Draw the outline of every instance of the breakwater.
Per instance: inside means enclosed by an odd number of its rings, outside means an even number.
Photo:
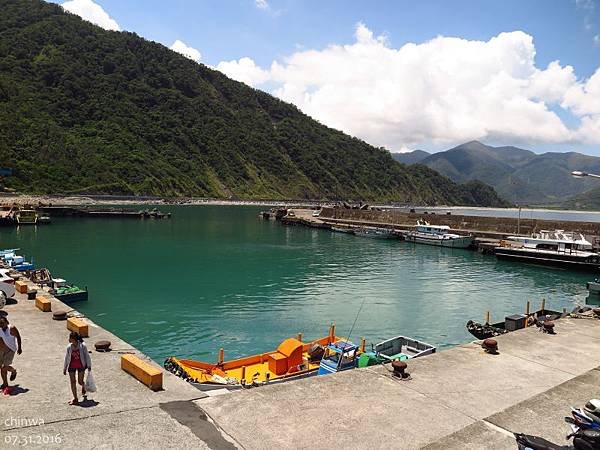
[[[560,229],[570,231],[577,231],[587,236],[600,237],[600,222],[553,220],[523,218],[473,216],[461,215],[410,213],[394,210],[365,210],[325,207],[319,215],[320,219],[326,221],[343,221],[358,224],[379,224],[398,227],[413,227],[417,220],[425,220],[437,225],[449,225],[453,230],[478,233],[492,237],[519,234],[530,234],[544,230],[551,230]]]

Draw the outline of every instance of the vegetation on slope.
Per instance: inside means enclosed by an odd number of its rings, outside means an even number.
[[[60,6],[35,0],[0,0],[0,167],[12,168],[15,175],[7,180],[7,185],[20,191],[35,193],[93,193],[170,196],[204,196],[226,198],[337,198],[424,203],[502,205],[503,201],[489,188],[458,185],[424,166],[408,167],[394,161],[388,152],[326,127],[304,115],[296,108],[265,93],[229,79],[219,72],[192,61],[159,44],[142,39],[133,33],[106,31],[63,11]]]

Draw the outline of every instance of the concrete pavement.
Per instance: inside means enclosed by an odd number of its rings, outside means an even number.
[[[433,448],[516,448],[511,432],[529,432],[563,443],[569,428],[561,419],[569,413],[569,406],[582,403],[591,397],[600,397],[600,389],[596,390],[599,373],[595,368],[600,366],[600,321],[593,319],[562,319],[556,322],[557,335],[548,335],[531,328],[498,337],[500,355],[485,354],[479,345],[470,343],[427,357],[409,361],[410,381],[400,381],[391,376],[386,367],[368,368],[249,390],[222,397],[201,399],[196,401],[221,428],[247,449],[279,448],[301,449],[350,448],[392,449]]]
[[[21,445],[69,448],[212,448],[227,449],[234,448],[220,433],[192,401],[205,395],[186,382],[164,371],[164,391],[154,392],[120,369],[120,356],[125,353],[132,353],[149,361],[147,357],[127,343],[87,319],[90,326],[90,337],[85,339],[91,354],[93,371],[99,391],[88,396],[89,401],[79,406],[71,406],[67,404],[71,397],[68,377],[62,374],[64,356],[69,334],[65,321],[52,321],[52,314],[39,311],[35,306],[35,301],[27,300],[26,295],[16,294],[17,304],[8,305],[4,308],[11,323],[18,327],[23,339],[23,354],[15,356],[14,366],[19,370],[13,395],[0,395],[0,446],[4,448],[14,445]],[[112,341],[113,352],[101,353],[95,351],[93,343],[98,340]],[[73,309],[53,298],[52,307],[54,311]]]

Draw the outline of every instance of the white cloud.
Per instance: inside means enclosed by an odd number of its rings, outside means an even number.
[[[275,92],[280,98],[294,103],[304,111],[326,124],[362,138],[375,145],[395,149],[418,144],[425,141],[452,142],[474,139],[525,139],[549,142],[562,142],[570,139],[570,132],[544,102],[561,100],[564,88],[575,81],[570,67],[564,68],[556,61],[543,71],[536,68],[534,62],[535,50],[532,37],[522,32],[502,33],[488,41],[471,41],[457,38],[439,37],[421,44],[408,43],[397,49],[391,48],[384,37],[376,37],[364,24],[358,24],[355,35],[355,43],[342,46],[334,45],[320,51],[310,50],[295,53],[280,63],[273,63],[271,70],[272,78],[281,85]]]
[[[255,0],[255,5],[260,9],[268,9],[269,7],[267,0]]]
[[[343,45],[332,45],[321,50],[310,49],[297,51],[280,61],[274,61],[268,70],[260,68],[251,58],[219,63],[217,68],[229,76],[253,86],[269,82],[275,95],[298,106],[301,110],[323,123],[361,138],[374,145],[397,151],[429,143],[442,145],[458,143],[474,139],[520,143],[600,143],[600,70],[588,80],[578,81],[573,68],[554,60],[545,68],[535,67],[535,44],[531,36],[521,31],[501,33],[485,42],[442,36],[423,43],[407,43],[395,49],[384,36],[377,36],[363,24],[357,24],[354,43]],[[562,106],[582,122],[578,129],[568,128],[553,110]]]
[[[62,3],[61,5],[64,9],[81,17],[82,18],[107,30],[120,31],[120,28],[117,22],[109,16],[109,15],[99,4],[95,3],[91,0],[72,0]]]
[[[251,58],[245,57],[238,60],[228,61],[222,61],[217,65],[216,69],[222,72],[232,79],[242,82],[254,87],[268,81],[270,77],[269,72],[260,68]]]
[[[564,101],[562,102],[563,107],[568,108],[576,114],[580,116],[597,114],[600,115],[600,68],[598,68],[594,74],[584,83],[579,83],[573,86],[566,92]]]
[[[179,40],[177,40],[171,45],[170,49],[183,55],[184,56],[197,62],[201,61],[201,52],[196,49],[190,46]]]
[[[596,35],[592,38],[594,44],[600,46],[600,34]]]

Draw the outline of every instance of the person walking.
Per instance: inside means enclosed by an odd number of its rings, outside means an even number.
[[[68,370],[69,373],[71,389],[74,398],[68,403],[71,405],[78,405],[79,403],[77,392],[77,382],[81,386],[82,396],[86,401],[86,392],[84,380],[85,370],[91,371],[91,358],[88,350],[81,336],[76,332],[71,332],[69,336],[69,345],[67,346],[64,364],[63,373],[65,376]],[[77,381],[75,375],[77,372]]]
[[[10,325],[7,316],[0,316],[0,373],[2,380],[1,390],[5,391],[9,387],[7,378],[8,372],[11,372],[10,381],[14,381],[16,379],[17,373],[16,369],[12,367],[13,359],[16,352],[19,356],[22,352],[21,337],[16,327]]]

